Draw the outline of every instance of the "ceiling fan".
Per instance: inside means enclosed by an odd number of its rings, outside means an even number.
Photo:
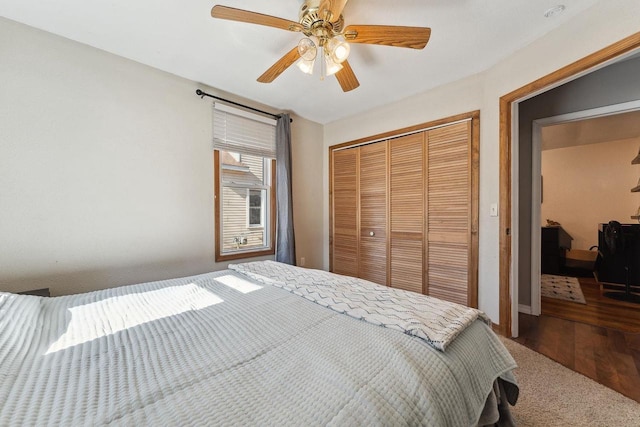
[[[347,60],[350,50],[349,43],[361,43],[420,49],[425,47],[430,37],[431,29],[424,27],[392,26],[382,25],[350,25],[345,27],[342,12],[348,0],[305,0],[301,7],[298,22],[245,10],[215,4],[211,11],[211,16],[215,18],[269,26],[289,31],[302,33],[306,36],[292,49],[260,76],[256,81],[264,83],[270,83],[295,62],[304,73],[313,74],[315,59],[320,56],[321,79],[329,75],[335,75],[344,92],[357,88],[360,84]]]

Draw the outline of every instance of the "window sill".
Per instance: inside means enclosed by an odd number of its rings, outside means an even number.
[[[261,250],[244,252],[237,252],[221,254],[216,253],[215,260],[217,262],[221,262],[234,260],[248,258],[271,255],[275,255],[275,248],[270,248]]]

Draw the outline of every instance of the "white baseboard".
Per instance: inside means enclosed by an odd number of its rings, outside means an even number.
[[[518,311],[522,313],[528,314],[532,314],[531,306],[520,304],[518,306]]]

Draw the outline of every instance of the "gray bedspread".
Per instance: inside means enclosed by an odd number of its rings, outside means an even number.
[[[443,352],[430,347],[423,340],[338,313],[276,287],[260,283],[229,270],[197,276],[111,289],[84,294],[50,298],[0,293],[0,425],[316,425],[396,425],[475,426],[499,376],[508,384],[515,382],[510,372],[516,365],[496,335],[481,321],[472,322]]]

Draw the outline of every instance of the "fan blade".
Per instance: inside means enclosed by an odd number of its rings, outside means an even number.
[[[303,29],[302,25],[296,22],[272,16],[230,7],[218,5],[215,5],[211,11],[211,16],[215,18],[250,23],[273,27],[286,30],[299,32]]]
[[[258,78],[257,81],[263,83],[269,83],[276,79],[277,77],[301,57],[296,46],[273,65]]]
[[[321,17],[324,14],[326,20],[330,22],[334,22],[338,20],[348,0],[323,0],[318,8]],[[327,14],[323,11],[328,11],[328,16]]]
[[[352,43],[359,43],[384,45],[417,49],[421,49],[425,47],[430,37],[431,29],[424,27],[391,26],[369,25],[350,25],[345,28],[344,32],[344,36],[346,40]]]
[[[357,88],[360,84],[347,60],[342,63],[343,68],[335,74],[338,81],[344,92],[347,92]]]

